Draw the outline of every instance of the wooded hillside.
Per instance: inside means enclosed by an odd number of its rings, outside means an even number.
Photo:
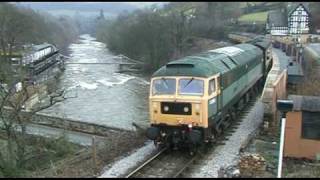
[[[189,43],[193,37],[208,38],[222,40],[226,37],[228,32],[232,30],[232,25],[240,14],[240,10],[239,2],[200,2],[190,3],[174,2],[166,5],[162,8],[154,6],[144,9],[137,10],[131,13],[122,13],[119,17],[114,20],[104,20],[100,22],[97,28],[97,39],[106,43],[109,49],[116,53],[120,53],[135,59],[143,61],[147,64],[147,70],[152,71],[160,67],[171,59],[177,58],[182,56],[191,48]]]

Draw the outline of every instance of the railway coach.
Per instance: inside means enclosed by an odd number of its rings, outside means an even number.
[[[151,82],[149,100],[150,121],[151,127],[148,128],[146,134],[149,139],[153,140],[155,144],[161,146],[165,145],[170,147],[177,148],[186,146],[192,148],[204,143],[213,142],[238,114],[240,110],[244,107],[251,97],[255,95],[262,86],[270,65],[270,51],[271,43],[266,43],[260,39],[253,42],[211,50],[206,52],[169,62],[158,70],[152,75]]]
[[[303,51],[303,58],[302,65],[304,72],[306,80],[307,79],[313,76],[315,77],[319,77],[320,75],[320,43],[311,43],[305,47]]]

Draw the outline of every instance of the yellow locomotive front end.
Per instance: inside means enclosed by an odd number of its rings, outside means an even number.
[[[151,84],[149,100],[150,118],[152,124],[172,126],[178,126],[182,125],[202,127],[207,127],[206,115],[205,110],[206,106],[202,105],[206,103],[206,98],[204,95],[204,91],[206,83],[204,78],[188,77],[158,77],[152,79]]]
[[[203,137],[203,133],[202,129],[208,127],[208,95],[206,89],[208,89],[208,79],[199,77],[175,76],[165,76],[163,77],[156,77],[151,80],[149,102],[149,106],[151,126],[147,131],[147,137],[159,144],[173,145],[174,147],[178,147],[180,145],[195,145],[201,143]]]

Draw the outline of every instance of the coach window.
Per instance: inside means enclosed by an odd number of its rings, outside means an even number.
[[[209,96],[213,94],[211,93],[214,93],[216,89],[215,84],[215,79],[213,79],[209,81]]]

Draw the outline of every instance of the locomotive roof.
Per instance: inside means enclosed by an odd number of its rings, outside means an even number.
[[[247,42],[248,43],[250,43],[258,46],[264,49],[268,48],[271,44],[271,40],[266,38],[263,36],[257,36],[256,38],[252,40]]]
[[[240,45],[230,46],[226,47],[212,50],[191,56],[188,56],[178,60],[172,61],[163,66],[152,75],[153,77],[162,76],[188,76],[205,77],[209,77],[214,75],[218,73],[224,73],[234,68],[245,64],[258,57],[260,60],[262,57],[262,50],[255,46],[251,44],[238,44]]]

